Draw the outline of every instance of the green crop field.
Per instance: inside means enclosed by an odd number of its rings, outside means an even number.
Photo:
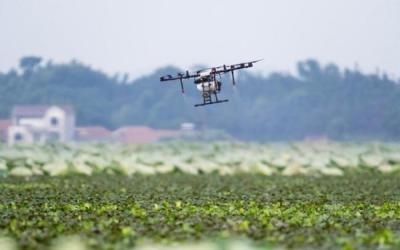
[[[273,249],[277,248],[308,249],[400,249],[400,145],[384,143],[318,143],[266,144],[234,143],[221,142],[211,144],[175,142],[133,146],[105,144],[0,147],[0,249],[225,249]]]

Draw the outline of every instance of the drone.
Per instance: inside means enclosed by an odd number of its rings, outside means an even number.
[[[222,74],[231,73],[232,85],[235,86],[236,84],[234,71],[242,69],[249,68],[253,67],[254,63],[261,61],[262,60],[258,60],[249,62],[236,64],[228,66],[226,65],[204,69],[193,72],[186,71],[185,73],[178,73],[175,75],[168,75],[160,77],[160,81],[162,82],[179,80],[181,88],[182,94],[185,92],[184,87],[183,80],[194,78],[194,83],[199,91],[200,91],[203,99],[203,103],[193,105],[196,107],[227,102],[228,102],[228,99],[224,99],[222,100],[218,99],[218,94],[221,90],[222,82],[217,80],[218,75],[220,79]]]

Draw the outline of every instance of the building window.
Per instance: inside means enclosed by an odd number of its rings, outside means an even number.
[[[18,133],[17,132],[14,136],[15,141],[22,141],[23,139],[23,138],[22,134]]]
[[[53,117],[52,117],[50,121],[51,125],[53,126],[57,126],[59,122],[57,118]]]

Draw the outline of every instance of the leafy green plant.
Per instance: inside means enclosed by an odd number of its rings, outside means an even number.
[[[399,247],[400,195],[399,174],[388,175],[366,172],[349,174],[342,176],[266,176],[258,174],[239,174],[223,176],[216,173],[197,175],[177,173],[150,175],[137,174],[130,176],[101,174],[92,176],[72,175],[58,177],[34,176],[28,179],[12,177],[0,179],[0,229],[6,237],[14,239],[20,249],[45,249],[53,246],[56,239],[78,234],[81,244],[74,239],[74,244],[92,249],[129,249],[135,246],[142,248],[180,242],[185,245],[197,242],[209,242],[218,249],[230,249],[227,245],[239,243],[236,239],[249,239],[253,247],[324,248],[336,248],[351,249],[384,247],[393,248]],[[220,248],[219,241],[225,242]]]

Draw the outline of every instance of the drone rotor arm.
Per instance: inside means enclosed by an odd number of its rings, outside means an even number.
[[[199,75],[198,73],[194,74],[192,74],[187,71],[186,72],[185,74],[179,73],[175,76],[169,75],[167,75],[160,77],[160,81],[163,82],[168,81],[181,80],[193,78],[198,77]]]
[[[179,80],[181,91],[183,95],[185,92],[183,81],[183,80],[198,77],[200,73],[192,74],[188,71],[186,71],[185,74],[181,73],[176,73],[178,74],[174,76],[170,75],[167,75],[160,77],[160,81],[163,82]]]
[[[167,75],[160,77],[160,81],[162,82],[179,80],[180,82],[181,89],[182,93],[184,93],[184,89],[183,80],[193,78],[197,78],[208,74],[208,75],[212,76],[215,81],[217,75],[221,77],[222,74],[231,73],[232,83],[234,85],[236,84],[235,80],[234,71],[247,68],[250,68],[254,66],[254,64],[263,60],[257,60],[253,61],[230,65],[224,65],[216,67],[213,67],[196,71],[197,72],[189,73],[191,72],[187,71],[184,73],[178,73],[175,75]],[[208,71],[210,72],[205,72]]]

